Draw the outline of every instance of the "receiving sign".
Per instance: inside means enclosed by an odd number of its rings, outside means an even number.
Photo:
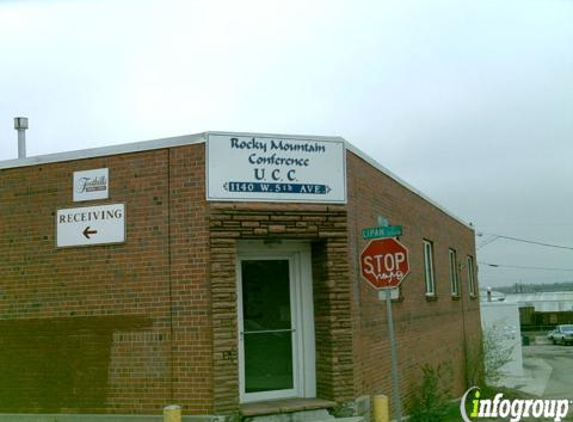
[[[285,202],[346,203],[345,145],[343,141],[333,140],[298,139],[224,135],[209,135],[207,146],[208,161],[207,166],[207,200],[274,201]]]
[[[56,217],[56,227],[57,247],[85,246],[102,244],[121,243],[125,242],[125,204],[112,204],[107,205],[88,207],[65,209],[58,210]]]

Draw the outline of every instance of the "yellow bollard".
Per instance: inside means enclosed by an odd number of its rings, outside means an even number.
[[[181,422],[181,406],[177,405],[169,405],[164,408],[163,413],[163,421],[166,422]]]
[[[389,407],[388,396],[383,395],[374,396],[373,403],[373,418],[374,422],[389,422]]]

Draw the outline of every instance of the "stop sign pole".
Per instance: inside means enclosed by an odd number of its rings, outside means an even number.
[[[402,418],[401,407],[401,401],[399,389],[399,383],[398,362],[397,351],[395,341],[394,326],[393,319],[392,306],[391,291],[395,288],[380,290],[379,293],[379,299],[381,300],[384,295],[386,302],[386,310],[391,356],[391,369],[393,389],[393,398],[396,418],[397,422],[401,422]]]
[[[371,240],[360,256],[360,264],[362,277],[374,288],[378,290],[379,301],[386,300],[386,315],[391,355],[391,370],[393,389],[393,398],[396,420],[401,422],[402,418],[399,385],[398,358],[394,330],[391,292],[398,288],[402,281],[409,274],[408,249],[394,238]]]

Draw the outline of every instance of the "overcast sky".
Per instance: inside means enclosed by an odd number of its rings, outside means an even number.
[[[496,234],[573,247],[573,0],[388,1],[123,1],[119,0],[21,1],[0,0],[0,160],[16,159],[17,147],[13,116],[29,116],[28,155],[37,155],[215,130],[342,136],[468,223],[485,235],[476,239],[478,245]],[[552,270],[479,267],[481,287],[519,282],[573,281],[573,250],[548,248],[499,239],[478,250],[478,261],[505,265],[546,267]]]

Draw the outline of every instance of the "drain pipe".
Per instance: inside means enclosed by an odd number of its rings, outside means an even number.
[[[26,157],[26,139],[25,132],[28,128],[28,118],[24,117],[14,117],[14,128],[18,133],[18,159],[22,159]]]

